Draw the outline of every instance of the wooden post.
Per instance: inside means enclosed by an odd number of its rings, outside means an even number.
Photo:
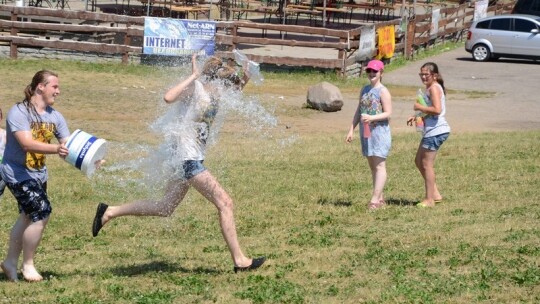
[[[131,25],[132,24],[128,23],[126,25],[126,32],[125,36],[124,43],[125,46],[129,46],[131,43],[131,37],[129,33],[129,30]],[[124,64],[128,64],[129,60],[129,52],[126,50],[125,50],[122,55],[122,63]]]
[[[339,49],[338,54],[338,59],[341,59],[341,67],[339,71],[338,72],[340,77],[344,77],[346,74],[346,51],[342,49]],[[348,42],[344,39],[346,38],[341,37],[339,40],[340,43],[344,43]]]
[[[409,59],[412,55],[412,50],[414,42],[415,37],[416,17],[412,19],[408,20],[407,26],[406,39],[405,37],[404,55],[406,59]]]
[[[229,51],[232,51],[237,48],[237,43],[235,42],[237,35],[238,27],[239,26],[235,23],[232,28],[231,32],[232,38],[232,43],[229,49]]]
[[[10,58],[13,59],[17,59],[18,56],[17,45],[11,41],[10,44]],[[11,17],[11,21],[12,21],[16,22],[18,18],[18,15],[12,9]],[[18,35],[18,31],[15,27],[11,27],[10,34],[12,36],[16,36]]]

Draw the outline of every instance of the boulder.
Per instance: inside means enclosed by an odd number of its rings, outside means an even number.
[[[327,112],[333,112],[340,111],[343,106],[343,97],[338,87],[330,83],[326,82],[322,82],[308,88],[307,99],[307,103],[309,107],[319,110]]]

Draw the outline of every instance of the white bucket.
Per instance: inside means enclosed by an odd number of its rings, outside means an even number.
[[[79,169],[89,177],[93,174],[96,168],[96,162],[103,159],[106,153],[106,141],[103,139],[99,139],[81,130],[78,129],[71,134],[66,144],[69,152],[65,160],[72,165]]]
[[[24,7],[25,5],[24,0],[16,0],[15,2],[15,6],[18,7]]]

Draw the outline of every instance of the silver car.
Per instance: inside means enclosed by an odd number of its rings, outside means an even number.
[[[473,22],[468,32],[467,40],[465,44],[465,50],[472,54],[473,59],[477,61],[487,61],[491,59],[498,59],[499,57],[522,58],[527,59],[540,60],[540,17],[531,15],[508,14],[488,17]]]

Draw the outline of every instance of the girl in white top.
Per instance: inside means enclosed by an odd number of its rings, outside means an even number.
[[[416,205],[419,207],[432,207],[437,203],[442,201],[442,197],[436,184],[435,177],[434,165],[437,152],[445,140],[449,137],[450,131],[450,127],[445,118],[446,109],[445,104],[445,93],[444,82],[437,65],[432,62],[428,62],[421,67],[419,75],[425,87],[426,92],[425,96],[426,106],[416,103],[414,105],[414,110],[427,114],[424,118],[424,127],[423,136],[416,155],[415,163],[425,181],[425,198]],[[411,116],[406,123],[412,126],[415,116]]]
[[[245,71],[242,80],[237,76],[234,69],[223,63],[220,58],[212,57],[207,60],[201,71],[198,66],[195,53],[192,58],[192,74],[168,90],[164,96],[164,101],[169,104],[174,103],[178,106],[183,105],[170,110],[181,116],[184,121],[181,130],[176,130],[165,137],[165,140],[179,150],[178,156],[183,160],[183,168],[179,168],[180,174],[171,177],[166,188],[166,192],[161,200],[156,201],[145,199],[117,206],[109,206],[104,203],[98,204],[92,228],[93,237],[97,236],[102,227],[112,219],[124,216],[170,216],[181,202],[190,188],[194,188],[215,205],[218,211],[220,227],[234,264],[234,272],[257,269],[265,262],[265,257],[249,258],[242,251],[238,241],[233,211],[233,201],[214,176],[203,165],[207,137],[218,109],[219,101],[222,97],[223,85],[241,90],[249,78]]]

